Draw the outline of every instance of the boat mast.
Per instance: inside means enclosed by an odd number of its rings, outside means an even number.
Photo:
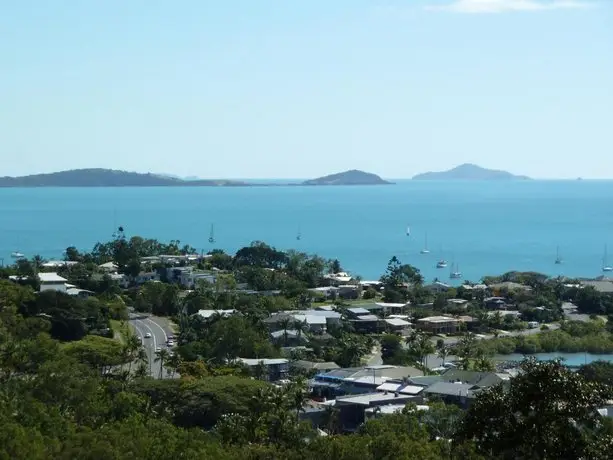
[[[213,244],[214,242],[215,244],[214,229],[214,224],[211,224],[210,235],[208,239],[209,243]]]

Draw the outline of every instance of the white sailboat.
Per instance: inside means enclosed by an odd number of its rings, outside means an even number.
[[[436,266],[437,270],[438,269],[446,268],[448,266],[447,262],[442,256],[443,255],[442,246],[440,250],[441,255],[441,257],[437,263]]]
[[[556,255],[555,264],[557,265],[562,264],[563,261],[561,257],[560,258],[559,250],[559,246],[557,246],[556,249]]]
[[[609,265],[608,262],[607,245],[605,245],[603,258],[602,265],[602,271],[605,272],[609,272],[613,271],[613,266]]]
[[[429,254],[430,252],[428,248],[428,237],[426,232],[425,239],[425,243],[423,249],[419,252],[422,254]]]
[[[16,251],[11,253],[11,257],[17,259],[21,259],[25,258],[25,255],[23,253]]]
[[[210,235],[208,239],[209,243],[215,243],[214,228],[214,224],[211,224]]]
[[[460,272],[459,267],[456,263],[452,263],[450,274],[450,279],[461,279],[462,275],[461,270]]]
[[[406,235],[409,236],[410,236],[410,228],[411,227],[407,226],[406,231]]]
[[[300,241],[302,236],[301,233],[300,227],[299,226],[298,231],[296,236],[296,240],[299,241]]]

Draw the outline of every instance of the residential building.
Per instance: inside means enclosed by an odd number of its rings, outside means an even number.
[[[290,329],[286,330],[278,330],[270,333],[272,341],[285,347],[295,347],[303,345],[309,341],[305,334],[300,331]]]
[[[288,378],[287,377],[289,372],[289,360],[284,358],[273,358],[275,359],[267,358],[260,359],[254,358],[237,358],[240,362],[249,368],[250,372],[254,375],[272,382]],[[262,371],[262,376],[257,374]]]
[[[215,315],[226,316],[228,316],[236,313],[236,310],[232,309],[226,310],[208,310],[202,309],[197,312],[197,316],[198,315],[204,319],[207,319]]]
[[[436,281],[431,284],[424,286],[424,288],[434,294],[444,293],[451,289],[452,288],[449,284],[443,283],[439,281]]]
[[[450,307],[452,307],[466,309],[468,305],[468,300],[464,299],[452,298],[454,299],[448,299],[446,304]]]
[[[304,360],[298,360],[290,363],[290,367],[293,368],[299,369],[308,373],[312,373],[314,374],[328,371],[336,369],[341,369],[339,365],[333,362],[316,362]]]
[[[419,329],[434,334],[448,334],[457,332],[461,320],[447,316],[432,316],[417,320],[416,324]]]
[[[50,260],[40,264],[44,268],[53,268],[70,267],[78,264],[80,262],[74,261],[54,260]]]
[[[506,282],[496,283],[488,285],[488,289],[494,293],[504,292],[505,291],[509,292],[516,291],[523,291],[527,292],[532,291],[532,288],[529,286],[514,282],[508,281],[504,281]]]
[[[387,318],[383,320],[387,329],[393,332],[399,332],[410,328],[411,323],[403,319],[397,318]]]
[[[379,332],[381,319],[375,315],[369,314],[365,315],[361,315],[349,320],[356,332],[361,333],[375,333]]]
[[[102,264],[98,265],[98,268],[105,272],[110,273],[116,273],[119,269],[118,265],[113,262],[107,262]]]
[[[75,297],[82,298],[87,298],[95,295],[96,294],[92,291],[81,289],[74,287],[68,287],[66,291],[67,294]]]
[[[613,295],[613,282],[609,280],[588,280],[584,281],[581,281],[581,286],[586,287],[593,287],[598,293],[604,294]]]
[[[66,293],[67,289],[66,285],[67,279],[60,276],[56,273],[48,273],[42,272],[38,274],[38,278],[40,283],[39,291],[42,292],[51,290],[59,292]]]
[[[484,304],[487,309],[498,310],[503,310],[507,308],[506,298],[498,296],[492,296],[494,297],[489,297],[485,299],[484,300]]]

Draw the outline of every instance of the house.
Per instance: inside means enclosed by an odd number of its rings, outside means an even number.
[[[368,420],[382,416],[394,414],[402,412],[406,407],[406,403],[404,404],[390,404],[379,406],[374,407],[370,407],[365,410],[365,419]],[[429,406],[425,405],[416,405],[415,408],[419,411],[425,411],[429,410]]]
[[[466,409],[470,404],[480,388],[472,384],[459,382],[437,382],[425,389],[423,393],[427,397],[441,400],[447,404],[454,404]]]
[[[403,330],[408,329],[411,325],[411,323],[403,319],[397,318],[387,318],[383,320],[385,324],[387,329],[394,332],[399,332]]]
[[[376,302],[376,303],[360,305],[360,307],[366,310],[372,314],[379,314],[383,316],[390,314],[402,314],[411,303],[394,303]]]
[[[448,299],[447,302],[448,307],[453,307],[457,308],[466,309],[468,305],[468,300],[464,299],[452,298],[453,299]]]
[[[50,260],[41,264],[42,267],[47,268],[51,268],[70,267],[78,264],[80,262],[74,261],[54,260]]]
[[[113,262],[107,262],[102,264],[98,265],[98,268],[102,271],[109,273],[116,273],[119,269],[118,265]]]
[[[158,272],[153,271],[149,272],[143,272],[145,271],[141,272],[136,276],[134,280],[135,284],[140,285],[144,284],[148,282],[156,282],[160,281],[160,276]]]
[[[424,375],[422,371],[410,366],[379,365],[363,367],[334,369],[330,371],[317,374],[313,379],[309,381],[309,385],[315,395],[321,397],[334,397],[339,395],[368,393],[377,391],[377,387],[389,381],[394,382],[412,377]]]
[[[372,288],[378,291],[380,290],[383,285],[382,281],[376,280],[372,280],[370,281],[361,281],[358,283],[362,289],[366,290],[364,289]]]
[[[375,333],[379,331],[379,324],[381,320],[375,315],[369,314],[367,315],[359,315],[354,319],[350,319],[350,322],[353,326],[356,332],[363,333]]]
[[[352,280],[352,276],[345,272],[341,272],[337,273],[329,274],[324,275],[324,279],[328,281],[331,286],[345,285]]]
[[[343,299],[347,300],[351,300],[360,299],[362,291],[360,285],[354,285],[342,284],[338,286],[337,296]]]
[[[73,296],[80,298],[87,298],[92,296],[96,294],[92,291],[81,289],[74,287],[68,287],[66,291],[67,294]]]
[[[285,347],[294,347],[302,345],[310,340],[300,331],[296,330],[288,329],[286,330],[278,330],[270,333],[272,341]]]
[[[417,327],[423,331],[435,334],[448,334],[457,332],[461,320],[447,316],[432,316],[417,320]]]
[[[43,272],[38,274],[38,277],[40,284],[39,292],[49,291],[50,290],[66,293],[67,289],[66,285],[67,279],[60,276],[56,273],[45,273]]]
[[[521,312],[512,310],[504,310],[502,311],[494,311],[488,312],[488,316],[491,317],[496,316],[494,315],[500,314],[503,318],[508,317],[517,318],[517,319],[521,318]]]
[[[498,310],[502,310],[507,308],[506,300],[504,297],[494,296],[493,297],[489,297],[485,299],[484,300],[484,304],[487,309]]]
[[[496,283],[488,285],[488,289],[493,292],[509,291],[507,292],[522,291],[527,292],[532,291],[532,288],[529,286],[514,282],[508,281],[504,281],[506,282]]]
[[[308,331],[314,333],[322,333],[326,332],[327,328],[327,320],[325,316],[306,314],[295,314],[291,315],[295,323],[296,322],[304,323]]]
[[[290,363],[290,367],[298,369],[305,371],[309,373],[318,373],[328,371],[335,369],[340,369],[337,363],[331,362],[316,362],[304,360],[298,360]]]
[[[436,281],[431,284],[424,286],[424,288],[434,294],[444,293],[448,291],[452,288],[450,285],[443,283],[439,281]]]
[[[272,382],[287,378],[289,371],[289,360],[284,358],[277,358],[271,359],[267,358],[261,359],[253,358],[238,358],[238,361],[247,366],[252,374],[253,375],[260,377]],[[257,376],[260,371],[263,375]]]
[[[215,315],[218,315],[226,317],[236,313],[236,310],[232,309],[226,310],[206,310],[202,309],[195,313],[204,319],[206,319],[210,318]]]
[[[477,284],[471,285],[469,284],[465,284],[461,286],[464,289],[469,291],[482,290],[486,290],[487,288],[488,287],[484,284]]]
[[[338,296],[339,288],[334,286],[325,286],[323,287],[318,287],[309,289],[309,292],[320,295],[324,297],[328,300],[335,300]]]
[[[347,308],[346,311],[349,318],[351,318],[356,319],[357,317],[370,314],[370,311],[364,308],[358,307],[354,307],[352,308]]]
[[[602,294],[606,294],[611,295],[613,294],[613,282],[608,280],[587,280],[581,282],[581,286],[586,287],[592,287],[598,292]]]
[[[337,397],[334,401],[326,402],[325,405],[333,405],[339,412],[339,421],[343,431],[348,432],[353,432],[366,421],[366,409],[383,406],[394,405],[405,405],[409,402],[416,401],[416,397],[411,395],[396,393],[374,392],[372,393]]]

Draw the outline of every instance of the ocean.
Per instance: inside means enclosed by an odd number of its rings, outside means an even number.
[[[20,251],[29,257],[38,254],[46,258],[60,258],[64,249],[72,245],[82,250],[90,250],[96,242],[109,240],[116,226],[123,225],[128,236],[138,235],[166,241],[176,239],[202,250],[218,248],[233,252],[257,239],[285,250],[291,248],[340,260],[345,269],[366,279],[376,279],[383,273],[390,258],[395,255],[403,262],[417,266],[427,280],[449,280],[450,267],[455,261],[465,280],[478,281],[482,276],[499,274],[512,270],[530,270],[555,275],[592,277],[600,275],[605,246],[608,242],[613,256],[613,181],[572,181],[463,182],[399,181],[391,186],[215,188],[0,188],[0,258],[9,264],[11,251]],[[441,257],[449,261],[449,269],[436,269],[436,263]],[[557,246],[564,264],[554,265]],[[216,244],[207,242],[213,224]],[[421,255],[427,237],[430,254]]]

